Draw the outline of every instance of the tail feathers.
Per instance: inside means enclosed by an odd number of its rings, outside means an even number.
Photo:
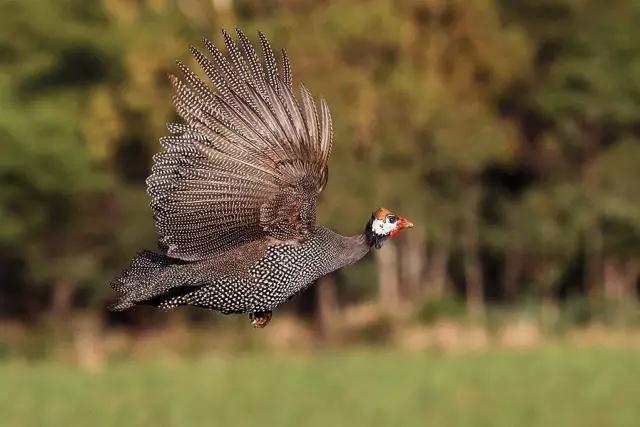
[[[153,283],[158,276],[163,270],[181,262],[167,256],[144,250],[138,253],[131,265],[122,275],[111,282],[111,287],[120,294],[120,300],[108,307],[113,311],[118,311],[126,309],[135,305],[141,301],[140,297],[146,294],[145,290],[149,290],[153,287]]]

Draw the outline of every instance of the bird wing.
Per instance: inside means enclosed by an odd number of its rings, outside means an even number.
[[[317,199],[327,180],[327,165],[332,143],[331,117],[327,103],[321,99],[319,110],[308,90],[300,84],[300,101],[293,95],[291,66],[286,53],[282,50],[282,76],[279,72],[274,52],[263,34],[258,32],[264,60],[260,60],[254,47],[244,34],[238,30],[239,44],[223,31],[224,40],[228,53],[227,57],[208,40],[204,41],[209,57],[192,47],[192,53],[203,71],[216,87],[215,92],[183,64],[178,63],[183,79],[171,76],[175,91],[173,102],[184,123],[167,125],[172,135],[160,139],[164,150],[154,156],[152,172],[147,181],[161,246],[169,256],[190,261],[205,259],[248,242],[271,236],[279,240],[304,240],[305,236],[314,226]]]

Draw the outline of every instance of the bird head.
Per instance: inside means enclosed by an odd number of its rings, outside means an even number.
[[[403,229],[413,227],[413,223],[407,219],[397,215],[385,208],[380,208],[372,213],[371,217],[368,222],[365,230],[365,234],[370,245],[378,249],[379,249],[386,240],[394,237]]]

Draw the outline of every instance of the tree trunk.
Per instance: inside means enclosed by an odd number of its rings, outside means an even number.
[[[474,201],[473,205],[467,212],[465,216],[462,239],[463,255],[464,272],[466,283],[466,297],[467,309],[474,314],[484,314],[484,288],[482,268],[479,256],[477,212],[477,201]]]
[[[603,239],[601,231],[596,221],[587,230],[585,236],[585,250],[584,273],[584,281],[586,293],[588,298],[591,303],[595,302],[601,294],[602,282],[603,275],[602,270],[603,258],[602,254],[603,250]]]
[[[541,317],[541,321],[543,328],[547,330],[551,330],[558,320],[559,314],[558,302],[553,289],[553,286],[548,285],[543,287],[542,296]]]
[[[604,261],[603,275],[604,289],[604,295],[607,300],[622,301],[633,298],[635,293],[635,287],[640,271],[640,264],[631,260],[624,263],[608,256]]]
[[[429,267],[426,282],[425,296],[429,298],[440,299],[445,295],[448,283],[448,265],[450,256],[450,252],[447,246],[442,245],[434,248],[432,256],[430,258]]]
[[[424,272],[424,268],[426,257],[426,248],[424,235],[417,230],[415,232],[407,233],[402,241],[401,256],[399,260],[400,266],[400,277],[402,280],[404,291],[402,296],[412,300],[423,296],[421,291]]]
[[[51,303],[51,314],[53,318],[59,321],[63,321],[68,319],[72,310],[75,287],[70,283],[66,281],[60,281],[54,285],[52,292]]]
[[[103,367],[105,356],[103,344],[104,340],[103,335],[103,325],[101,317],[93,313],[88,313],[76,317],[67,328],[71,326],[73,333],[73,341],[75,352],[77,362],[82,368],[91,372],[97,372]]]
[[[519,249],[514,249],[510,250],[508,248],[505,257],[503,267],[503,280],[502,286],[505,299],[509,301],[513,301],[516,299],[518,291],[518,281],[523,264],[524,259],[522,253]]]
[[[328,275],[319,279],[315,286],[316,296],[316,316],[318,328],[320,335],[325,338],[330,338],[335,335],[336,323],[336,316],[338,312],[337,297],[337,289],[335,280],[332,275]]]
[[[465,254],[464,269],[467,287],[466,290],[466,299],[467,307],[471,313],[482,314],[484,311],[484,287],[481,268],[478,255],[475,249],[472,247],[465,250]]]
[[[400,293],[398,275],[397,248],[394,242],[386,242],[382,248],[375,251],[375,256],[378,273],[379,301],[382,308],[389,311],[394,311],[399,307],[400,301]]]

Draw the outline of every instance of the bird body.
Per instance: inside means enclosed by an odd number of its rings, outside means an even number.
[[[330,113],[327,104],[321,99],[319,109],[305,86],[301,84],[299,100],[293,93],[291,66],[286,53],[282,51],[282,75],[279,70],[274,52],[263,34],[259,32],[264,64],[245,35],[238,30],[239,44],[223,31],[228,57],[205,39],[209,57],[192,48],[195,59],[218,91],[213,91],[187,67],[178,63],[184,78],[170,77],[175,89],[174,105],[185,123],[167,125],[172,135],[160,139],[164,150],[154,156],[154,163],[147,184],[159,236],[160,253],[145,251],[139,253],[127,270],[111,284],[121,297],[111,308],[120,310],[143,303],[165,308],[190,305],[231,313],[251,313],[253,326],[265,326],[274,308],[298,293],[318,278],[362,258],[373,247],[379,248],[384,241],[412,223],[382,208],[373,213],[363,233],[348,238],[316,224],[316,203],[328,179],[328,162],[333,139]]]
[[[195,262],[183,263],[148,252],[138,254],[139,261],[124,275],[133,279],[126,282],[132,284],[132,288],[127,290],[126,285],[115,289],[127,296],[112,308],[123,309],[145,301],[161,308],[174,308],[181,305],[189,305],[216,310],[226,313],[245,313],[270,311],[304,289],[317,278],[357,261],[367,254],[370,249],[364,234],[351,237],[342,236],[327,228],[317,226],[305,242],[280,242],[264,240],[241,246],[218,257]]]

